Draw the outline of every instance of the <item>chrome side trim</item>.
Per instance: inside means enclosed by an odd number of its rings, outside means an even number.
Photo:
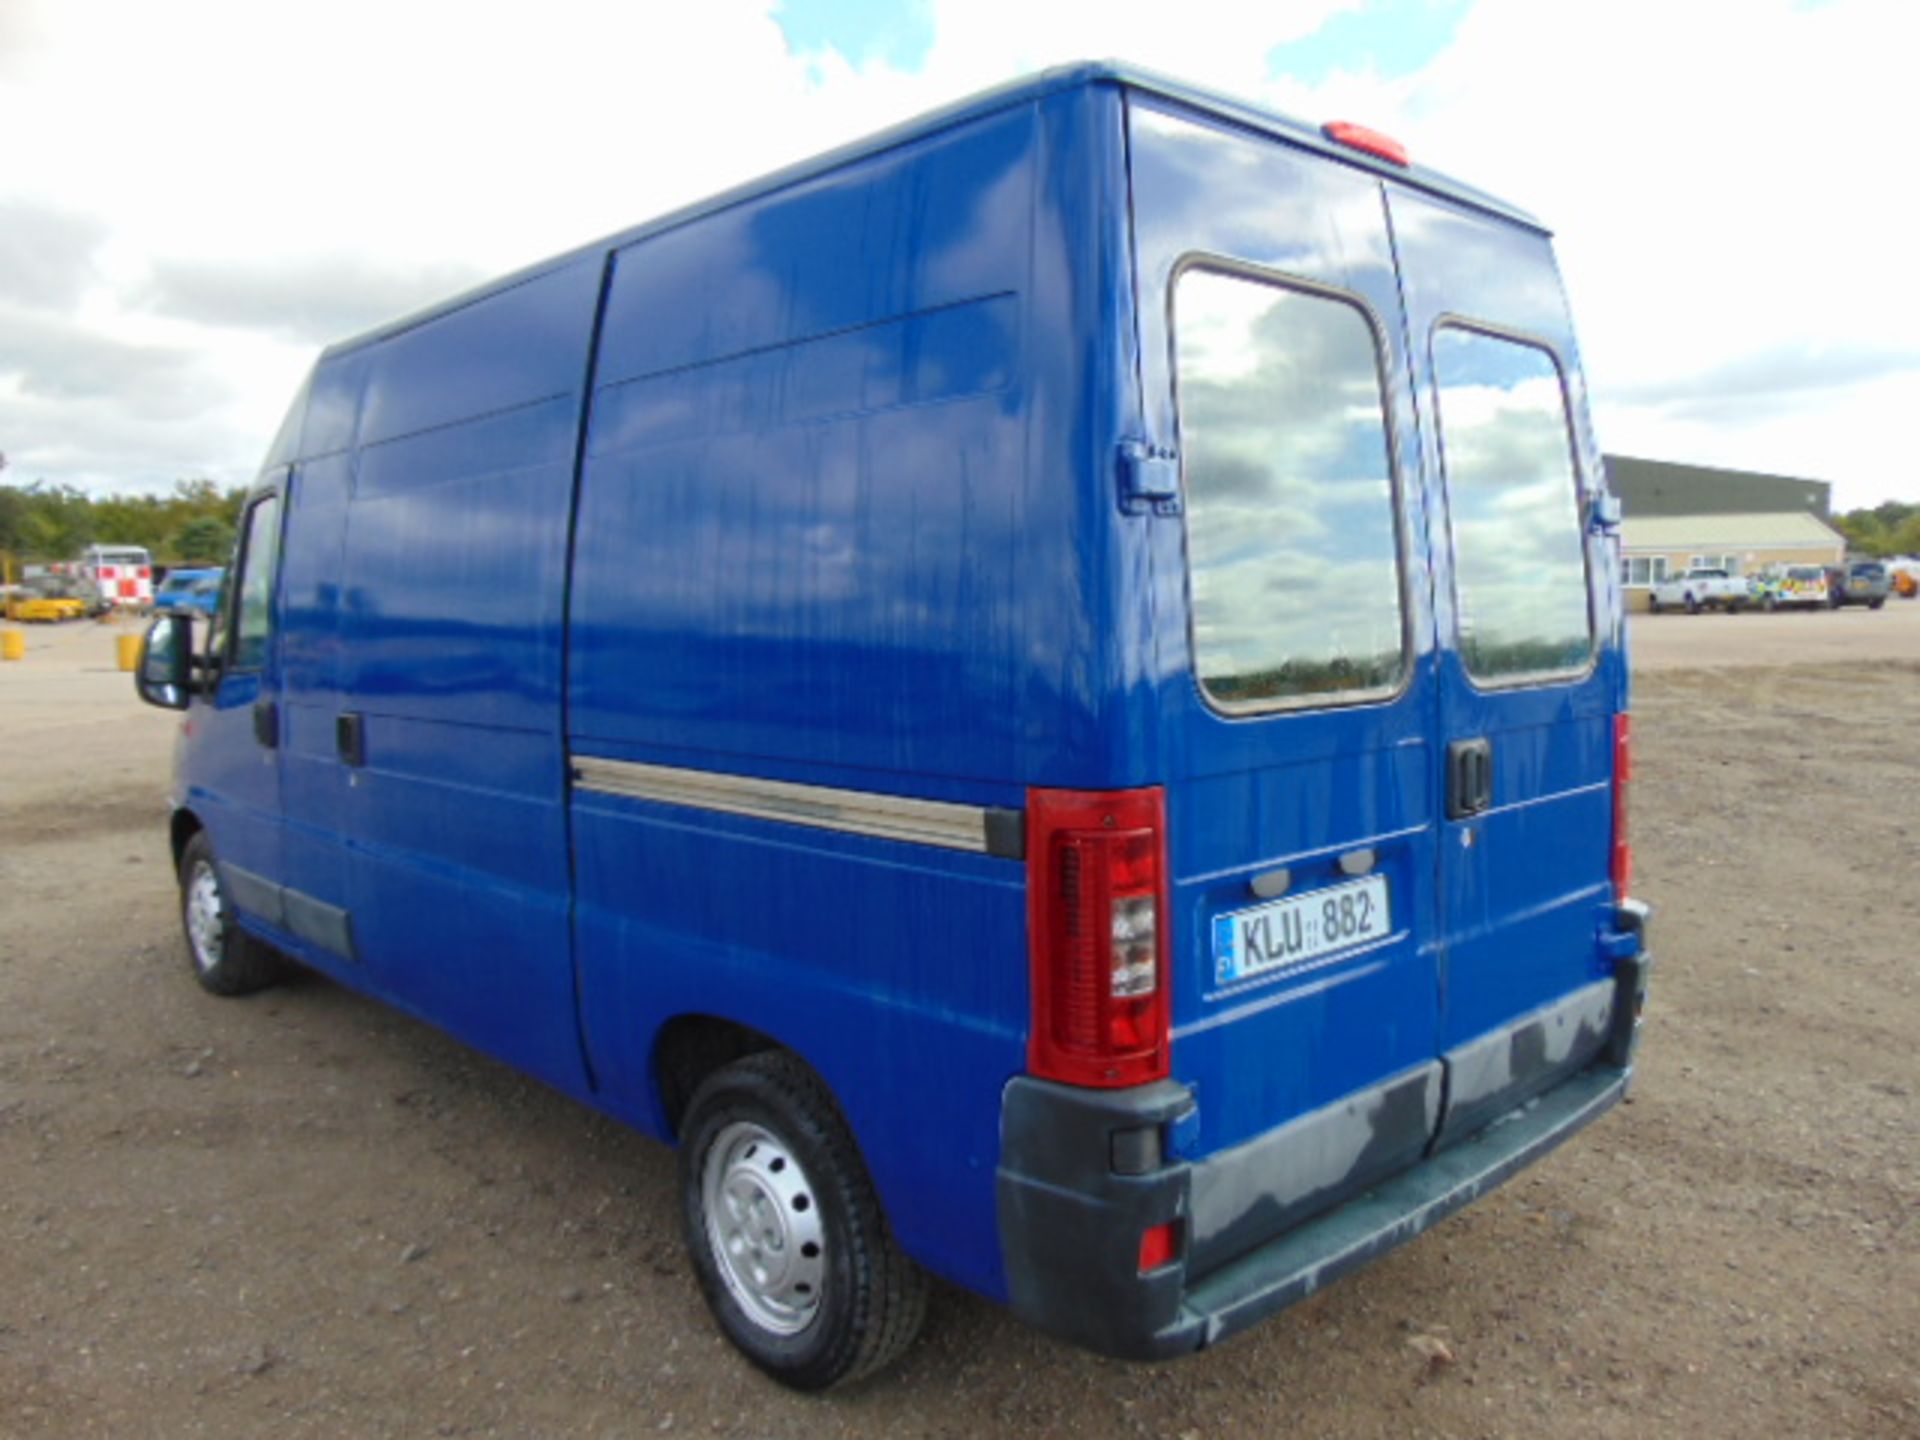
[[[981,853],[1018,857],[1024,849],[1010,849],[1003,839],[1006,817],[1017,813],[967,805],[588,756],[573,757],[574,782],[583,789],[637,799]]]

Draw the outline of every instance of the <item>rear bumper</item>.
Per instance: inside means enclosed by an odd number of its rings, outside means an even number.
[[[1010,1083],[1003,1108],[1003,1161],[997,1177],[999,1221],[1013,1311],[1035,1326],[1103,1354],[1141,1360],[1170,1358],[1217,1343],[1409,1240],[1498,1185],[1600,1117],[1628,1092],[1650,962],[1643,951],[1619,960],[1607,1029],[1598,1051],[1547,1089],[1453,1140],[1443,1133],[1423,1158],[1203,1274],[1189,1276],[1194,1237],[1186,1232],[1176,1261],[1142,1276],[1137,1270],[1141,1235],[1168,1220],[1192,1231],[1197,1165],[1165,1159],[1163,1135],[1195,1107],[1189,1090],[1171,1081],[1127,1091],[1094,1092],[1023,1078]],[[1245,1158],[1218,1155],[1205,1161],[1207,1185],[1262,1184],[1261,1175],[1221,1176],[1220,1166],[1274,1165],[1272,1146]],[[1625,928],[1638,932],[1643,910]]]
[[[1214,1273],[1188,1290],[1175,1321],[1153,1337],[1156,1355],[1171,1355],[1210,1345],[1311,1294],[1330,1281],[1399,1246],[1506,1180],[1602,1115],[1626,1094],[1627,1072],[1600,1063],[1583,1070],[1474,1138],[1417,1164],[1387,1182]]]

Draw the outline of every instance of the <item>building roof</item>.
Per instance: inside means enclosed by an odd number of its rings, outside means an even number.
[[[1775,512],[1680,515],[1627,515],[1622,524],[1622,545],[1626,551],[1672,552],[1686,550],[1707,551],[1748,548],[1793,548],[1843,545],[1843,537],[1815,514],[1780,510]]]
[[[1801,511],[1829,517],[1831,484],[1824,481],[1656,461],[1609,454],[1603,457],[1610,487],[1619,498],[1627,517],[1720,514],[1751,514],[1763,511]]]

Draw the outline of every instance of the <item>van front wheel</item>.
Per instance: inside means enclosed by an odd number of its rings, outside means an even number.
[[[227,889],[204,831],[192,836],[181,855],[179,872],[182,924],[190,963],[201,987],[221,997],[244,996],[272,985],[283,975],[283,962],[268,946],[241,931],[235,921]]]
[[[745,1356],[775,1379],[798,1390],[820,1390],[876,1372],[902,1354],[917,1335],[925,1310],[926,1278],[895,1245],[858,1152],[825,1085],[794,1055],[774,1050],[750,1056],[715,1072],[694,1094],[683,1124],[680,1170],[686,1240],[702,1290],[724,1334]]]

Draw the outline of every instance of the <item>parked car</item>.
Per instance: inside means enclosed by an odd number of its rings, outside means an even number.
[[[1615,528],[1548,233],[1525,213],[1418,166],[1374,131],[1303,125],[1133,70],[1083,65],[1015,84],[548,262],[323,352],[250,492],[218,644],[195,658],[185,616],[155,621],[136,678],[145,699],[184,711],[169,826],[192,973],[216,995],[259,990],[291,959],[403,1008],[680,1150],[680,1207],[694,1272],[725,1336],[782,1383],[815,1390],[877,1370],[913,1338],[933,1272],[1099,1353],[1160,1359],[1210,1346],[1420,1233],[1586,1126],[1626,1093],[1646,986],[1645,907],[1629,898],[1627,686]]]
[[[1669,608],[1682,608],[1691,614],[1707,609],[1723,609],[1731,613],[1743,609],[1750,599],[1747,579],[1720,568],[1695,568],[1657,583],[1651,589],[1649,607],[1654,614]]]
[[[1749,581],[1751,602],[1768,612],[1784,608],[1819,608],[1829,605],[1829,588],[1826,568],[1819,565],[1768,566]]]
[[[17,621],[42,623],[59,622],[82,618],[89,613],[88,592],[79,583],[57,575],[37,575],[28,578],[15,587],[8,606],[11,618]]]
[[[1920,558],[1902,555],[1885,561],[1891,592],[1903,599],[1911,599],[1920,594]]]
[[[1848,605],[1863,605],[1876,610],[1883,606],[1891,590],[1891,582],[1886,566],[1879,561],[1855,561],[1827,570],[1828,602],[1835,609]]]
[[[211,617],[217,609],[221,593],[224,571],[222,567],[171,570],[154,593],[153,606],[156,611],[188,611]]]

